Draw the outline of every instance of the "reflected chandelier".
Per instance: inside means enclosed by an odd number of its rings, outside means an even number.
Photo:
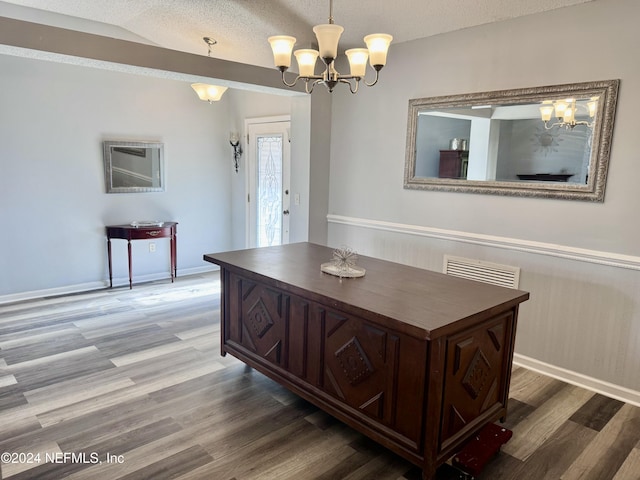
[[[387,34],[373,34],[363,37],[367,48],[353,48],[345,51],[350,67],[350,75],[342,75],[334,68],[334,61],[337,57],[338,43],[341,35],[344,30],[342,26],[334,24],[333,15],[333,0],[329,0],[329,24],[316,25],[313,29],[318,42],[318,50],[308,49],[300,49],[293,52],[297,61],[299,73],[292,83],[286,82],[285,73],[291,63],[291,54],[297,38],[289,36],[281,35],[269,37],[268,40],[273,51],[275,66],[281,71],[283,84],[293,88],[299,80],[305,81],[305,91],[310,94],[317,84],[324,84],[331,93],[338,83],[348,83],[351,93],[356,93],[360,82],[365,76],[367,60],[375,71],[375,80],[371,83],[363,82],[368,86],[372,86],[377,83],[379,76],[379,71],[385,66],[388,49],[393,37]],[[318,56],[322,59],[326,70],[320,75],[315,75],[315,66]]]
[[[586,104],[578,103],[572,98],[554,101],[548,100],[544,100],[540,109],[541,118],[544,123],[545,129],[549,130],[556,126],[566,128],[568,130],[580,125],[584,125],[590,128],[593,126],[593,120],[596,114],[598,97],[593,97]],[[577,107],[586,107],[592,122],[575,120]],[[554,111],[558,121],[550,125],[549,124]]]

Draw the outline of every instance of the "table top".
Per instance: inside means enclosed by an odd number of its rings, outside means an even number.
[[[366,268],[366,276],[359,278],[340,278],[320,272],[320,265],[332,259],[333,249],[319,245],[304,242],[280,246],[215,253],[203,255],[205,260],[229,269],[241,272],[258,280],[262,277],[274,280],[279,288],[348,312],[365,315],[369,318],[378,316],[387,324],[391,321],[395,327],[408,333],[431,338],[446,334],[467,324],[471,325],[514,307],[529,298],[528,292],[478,282],[365,256],[358,255],[357,265]]]
[[[151,229],[164,228],[171,227],[177,225],[177,222],[162,222],[162,225],[133,225],[129,224],[111,225],[106,226],[107,229],[117,228],[122,229],[133,229],[137,230],[146,229]]]

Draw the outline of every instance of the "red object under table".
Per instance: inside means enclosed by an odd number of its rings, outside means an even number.
[[[452,461],[452,465],[461,470],[474,476],[479,475],[486,464],[512,436],[512,431],[495,424],[491,423],[485,426],[472,440],[467,443],[459,453],[455,455]]]

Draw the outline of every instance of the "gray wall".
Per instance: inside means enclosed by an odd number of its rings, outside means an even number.
[[[310,161],[319,156],[310,139],[311,121],[329,126],[330,110],[323,108],[310,109],[311,97],[284,86],[271,69],[179,52],[120,39],[120,32],[106,37],[82,32],[94,29],[83,21],[70,23],[77,31],[23,21],[29,18],[17,14],[24,20],[0,17],[0,53],[1,69],[11,74],[1,78],[2,94],[2,135],[13,140],[0,146],[0,161],[9,165],[1,181],[14,188],[6,190],[2,220],[9,220],[0,247],[16,254],[2,258],[1,267],[18,273],[0,282],[0,303],[45,295],[103,287],[107,278],[104,248],[104,223],[126,223],[134,219],[170,218],[179,221],[178,271],[183,274],[214,268],[202,261],[202,253],[244,247],[244,217],[245,173],[233,171],[229,131],[241,131],[245,118],[289,114],[293,122],[295,163],[292,167],[292,185],[301,195],[301,204],[291,211],[291,238],[301,242],[311,235],[310,214],[327,218],[328,168],[312,182],[323,187],[324,198],[312,210],[310,198]],[[164,141],[168,190],[153,196],[125,195],[118,198],[96,197],[95,185],[102,185],[102,151],[95,148],[94,138],[107,139]],[[43,221],[42,227],[51,232],[53,224],[73,241],[63,243],[52,260],[32,237],[36,227],[19,219],[41,217],[38,207],[46,199],[66,199],[65,209]],[[168,277],[168,244],[161,240],[157,253],[150,255],[147,243],[134,242],[134,276],[137,281]],[[41,181],[37,188],[30,188],[31,173],[42,157],[50,158],[66,168],[54,170],[69,183],[72,176],[88,175],[95,184],[62,190],[56,182]],[[199,101],[188,85],[193,82],[207,82],[231,87],[221,101],[212,105]],[[114,240],[114,284],[126,282],[126,242],[119,251]],[[33,144],[33,126],[41,123],[49,128],[40,138],[42,143]],[[70,159],[67,146],[79,138],[83,149]],[[26,200],[12,202],[18,191],[26,194]],[[61,256],[70,257],[77,265],[56,260]],[[326,242],[326,221],[322,221],[322,239]],[[72,216],[87,223],[70,223]],[[319,163],[328,165],[328,156]]]
[[[418,115],[416,138],[416,158],[415,177],[439,177],[440,155],[440,150],[446,150],[450,149],[450,140],[456,138],[469,140],[471,127],[471,120],[467,120],[442,117],[436,117],[429,115]]]
[[[302,202],[291,215],[292,238],[299,241],[309,238],[309,150],[310,96],[291,97],[230,88],[219,103],[210,104],[200,101],[187,82],[62,64],[47,61],[0,55],[0,164],[1,218],[4,228],[0,241],[0,269],[11,274],[0,278],[0,299],[4,302],[30,297],[103,287],[108,278],[104,225],[143,220],[178,220],[178,275],[214,268],[201,259],[204,253],[245,247],[245,156],[241,158],[239,173],[234,173],[229,131],[243,132],[245,118],[287,114],[295,120],[298,141],[291,143],[297,153],[292,170],[292,186],[301,192]],[[166,191],[161,193],[105,194],[102,140],[160,141],[165,144]],[[157,252],[150,253],[147,241],[133,241],[134,282],[169,277],[168,240],[157,240]],[[126,241],[113,240],[114,285],[127,283]]]
[[[3,224],[1,270],[12,273],[0,276],[0,295],[60,288],[102,286],[108,277],[104,225],[126,223],[136,220],[178,220],[178,274],[203,268],[202,253],[231,247],[229,199],[230,195],[230,148],[228,144],[228,100],[213,105],[200,101],[186,83],[0,55],[0,165],[1,219]],[[167,190],[163,193],[105,194],[102,140],[159,140],[165,144]],[[156,253],[149,253],[147,242],[134,242],[134,277],[141,279],[168,275],[168,241],[158,240]],[[114,272],[118,282],[126,280],[126,241],[113,240]]]
[[[347,244],[361,252],[435,270],[442,270],[442,256],[447,253],[522,267],[520,288],[531,291],[531,300],[522,306],[516,349],[522,361],[529,359],[540,368],[574,378],[600,389],[630,389],[640,403],[640,252],[640,228],[636,219],[640,194],[637,177],[631,173],[637,168],[637,114],[640,109],[640,64],[636,61],[640,35],[636,24],[640,14],[640,3],[635,0],[603,0],[392,46],[378,85],[353,96],[336,88],[332,112],[329,245]],[[600,204],[584,202],[409,190],[403,190],[407,111],[408,99],[443,95],[609,79],[622,79],[605,201]],[[539,35],[544,31],[562,31],[561,37],[584,41],[584,47],[569,48]]]

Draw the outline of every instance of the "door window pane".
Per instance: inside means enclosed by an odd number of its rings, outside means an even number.
[[[280,245],[282,241],[282,145],[283,139],[281,135],[257,136],[257,152],[258,156],[257,185],[258,206],[257,225],[258,236],[257,243],[259,247],[275,245]]]

